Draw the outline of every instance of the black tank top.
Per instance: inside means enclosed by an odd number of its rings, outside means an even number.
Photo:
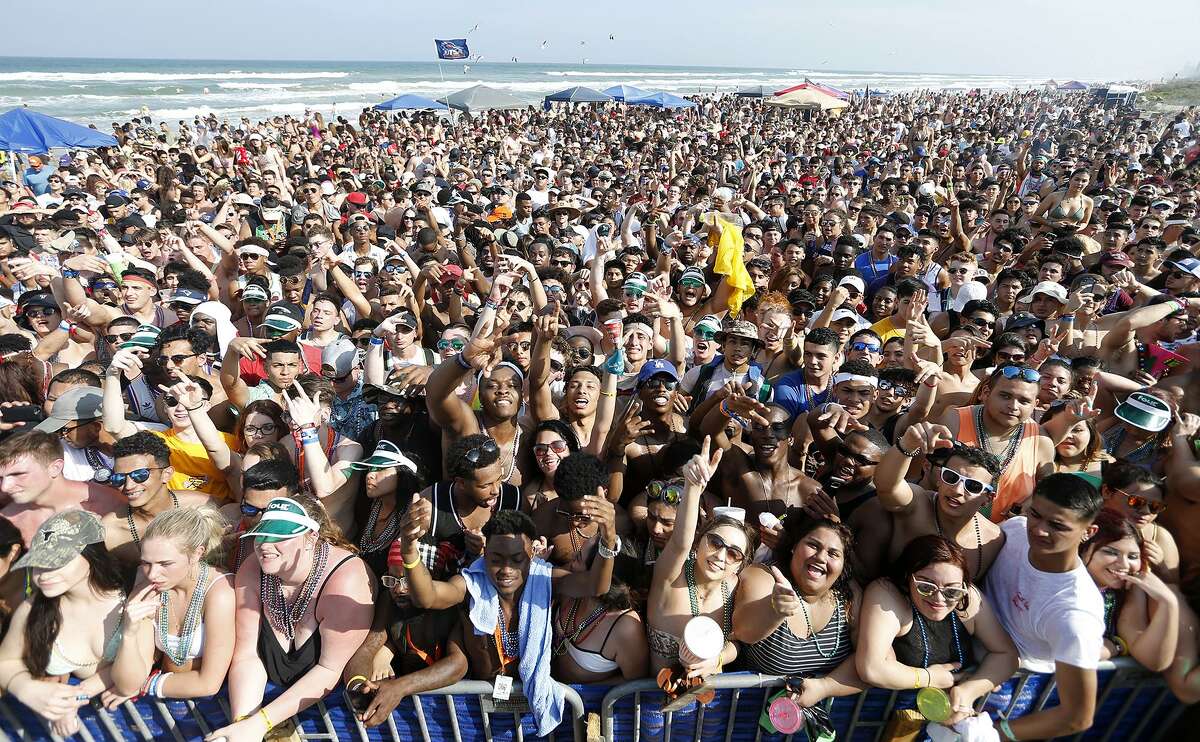
[[[457,513],[453,498],[453,482],[439,482],[434,484],[431,495],[433,512],[429,531],[419,540],[418,547],[419,554],[435,580],[447,580],[467,566],[466,543],[461,519]],[[523,509],[519,488],[504,482],[494,512]]]
[[[908,633],[894,638],[893,647],[897,661],[911,667],[926,667],[938,664],[960,662],[964,668],[974,665],[974,659],[971,638],[954,611],[940,622],[933,622],[921,616],[914,609],[913,624]],[[928,644],[928,653],[926,662],[926,640]],[[957,647],[955,640],[956,629],[958,638]],[[924,628],[924,636],[921,630],[922,624]]]
[[[286,649],[280,646],[265,611],[261,614],[257,648],[258,654],[264,666],[269,682],[285,688],[291,686],[318,664],[321,653],[321,637],[319,628],[301,645]],[[351,554],[339,561],[328,573],[313,603],[313,612],[317,610],[323,590],[329,579],[342,565],[357,557]]]

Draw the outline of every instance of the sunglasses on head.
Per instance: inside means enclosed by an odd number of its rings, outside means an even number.
[[[115,472],[110,475],[109,484],[113,487],[119,489],[124,486],[126,480],[131,480],[136,483],[145,483],[149,479],[151,471],[156,471],[161,470],[165,467],[145,467],[133,470],[129,472]]]
[[[730,561],[740,563],[745,561],[746,557],[745,553],[742,549],[727,542],[719,535],[713,532],[705,533],[705,538],[710,548],[718,552],[724,552]]]
[[[497,444],[494,440],[489,438],[475,447],[469,450],[465,454],[465,458],[472,464],[478,464],[482,457],[485,455],[499,454],[499,448]]]
[[[1036,383],[1040,381],[1041,375],[1037,370],[1030,368],[1010,365],[999,368],[1000,375],[1009,380],[1020,378],[1025,382]]]
[[[942,467],[940,471],[940,480],[947,485],[951,487],[956,487],[961,481],[965,490],[968,494],[977,495],[987,491],[992,491],[992,486],[980,480],[967,477],[956,471],[947,467]]]
[[[660,501],[670,505],[676,505],[680,502],[683,492],[683,484],[677,481],[667,481],[655,480],[650,482],[647,488],[647,499],[653,501]]]
[[[914,588],[919,595],[924,598],[931,598],[940,593],[940,594],[949,604],[956,604],[966,596],[968,592],[967,588],[947,586],[943,587],[939,586],[934,583],[922,580],[913,577]]]

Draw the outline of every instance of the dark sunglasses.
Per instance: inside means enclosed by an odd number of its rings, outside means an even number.
[[[48,307],[32,307],[24,310],[24,316],[35,318],[42,318],[51,316],[58,313],[59,309]]]
[[[168,365],[168,363],[173,363],[176,365],[181,365],[186,359],[194,357],[198,354],[185,354],[165,355],[157,357],[155,360],[158,365],[164,367]]]
[[[267,507],[257,507],[242,501],[239,507],[242,515],[246,517],[257,517],[266,511]]]
[[[1041,376],[1039,372],[1035,369],[1009,365],[999,369],[1000,375],[1009,380],[1020,378],[1025,382],[1036,383],[1040,381]]]
[[[754,424],[752,427],[753,432],[759,434],[770,434],[773,438],[780,439],[788,437],[790,433],[790,425],[786,422],[773,422],[767,425]]]
[[[680,502],[683,492],[683,485],[677,481],[664,481],[656,480],[649,483],[647,487],[647,500],[653,500],[660,501],[670,505],[676,505]]]
[[[881,391],[893,391],[900,396],[912,396],[915,392],[915,387],[902,382],[881,379],[878,383],[878,389]]]
[[[465,457],[472,465],[477,465],[484,455],[499,455],[499,448],[497,444],[494,440],[489,438],[475,447],[469,450],[465,453]]]
[[[654,376],[647,380],[640,385],[644,388],[662,388],[668,391],[676,389],[678,382],[672,379],[663,378],[659,376]]]
[[[1132,495],[1118,489],[1113,488],[1115,491],[1126,498],[1126,502],[1130,509],[1135,510],[1146,510],[1151,514],[1157,515],[1165,510],[1168,504],[1160,500],[1153,500],[1137,495]]]
[[[127,342],[131,339],[135,332],[129,332],[127,333],[121,333],[110,335],[106,335],[104,336],[107,343],[111,345]]]
[[[711,532],[704,534],[708,545],[715,551],[724,551],[732,562],[744,562],[746,558],[745,552],[741,548],[731,545],[716,533]]]
[[[837,454],[856,463],[861,466],[871,466],[878,465],[879,461],[864,456],[851,450],[844,441],[839,443],[836,449]]]
[[[881,346],[876,344],[858,341],[851,343],[850,348],[853,351],[864,351],[873,353],[880,351]]]
[[[534,444],[533,449],[534,456],[545,456],[548,452],[552,451],[557,454],[565,454],[569,449],[568,444],[564,441],[559,440],[549,443],[542,443]]]
[[[146,467],[133,470],[129,472],[115,472],[110,475],[109,484],[113,487],[119,489],[123,487],[127,479],[139,484],[144,483],[149,479],[151,471],[156,471],[161,470],[166,467]]]

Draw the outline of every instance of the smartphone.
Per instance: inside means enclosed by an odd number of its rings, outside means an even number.
[[[4,408],[0,408],[0,419],[7,423],[40,423],[46,418],[41,407],[34,405],[23,404]]]

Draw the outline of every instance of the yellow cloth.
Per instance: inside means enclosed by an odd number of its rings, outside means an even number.
[[[739,225],[733,223],[714,212],[703,216],[707,224],[715,224],[719,229],[719,237],[710,234],[710,245],[715,239],[716,255],[713,269],[716,274],[726,276],[725,280],[733,289],[728,304],[731,315],[737,317],[745,300],[754,294],[754,285],[744,263],[744,242]]]
[[[872,325],[870,329],[880,336],[881,342],[885,342],[894,337],[904,338],[906,334],[905,329],[897,328],[894,323],[892,316],[888,316]]]
[[[202,444],[185,441],[168,430],[153,432],[164,440],[171,452],[170,460],[174,473],[168,485],[170,489],[180,491],[193,491],[205,493],[221,502],[229,501],[232,496],[223,472],[216,467]],[[221,433],[231,450],[237,450],[237,439],[227,433]]]

